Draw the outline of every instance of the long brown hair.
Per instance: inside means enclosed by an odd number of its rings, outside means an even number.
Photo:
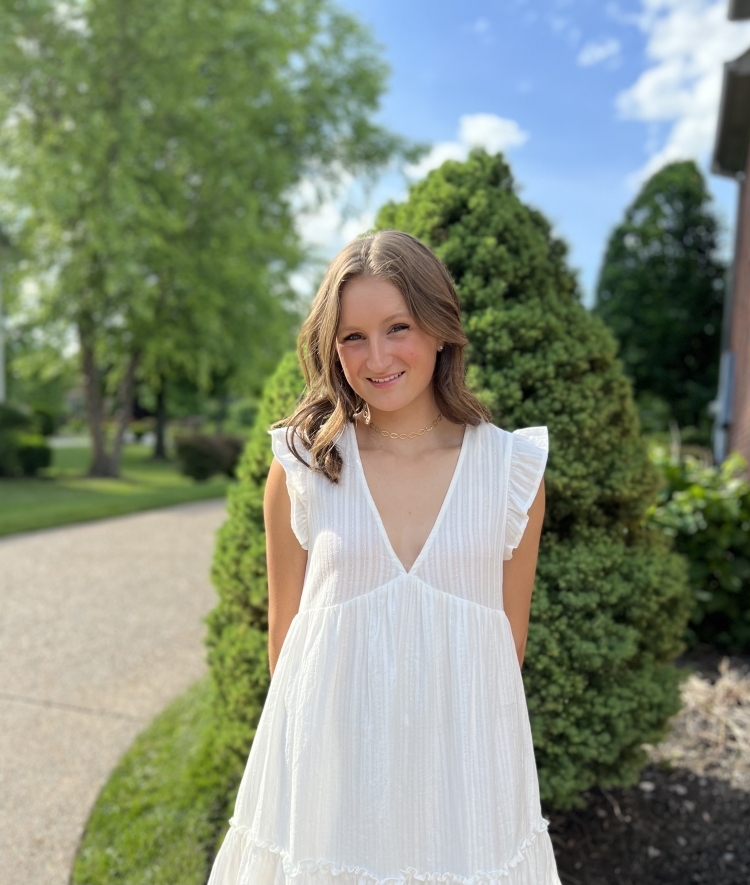
[[[343,461],[334,441],[366,403],[351,387],[346,379],[336,348],[336,337],[340,319],[340,296],[344,285],[352,278],[370,276],[388,280],[399,289],[415,322],[422,331],[444,342],[444,349],[438,353],[432,381],[435,400],[440,411],[450,422],[475,425],[491,419],[491,413],[468,389],[465,382],[464,350],[468,340],[461,325],[459,298],[448,270],[432,251],[416,238],[401,231],[386,229],[360,237],[347,245],[330,264],[298,337],[297,352],[306,380],[306,389],[293,415],[274,423],[271,427],[288,426],[287,439],[291,450],[299,460],[308,463],[295,448],[293,434],[297,434],[310,453],[309,466],[325,474],[331,482],[338,483]]]

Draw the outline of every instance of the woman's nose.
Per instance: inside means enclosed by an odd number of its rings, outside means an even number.
[[[371,338],[368,353],[367,362],[370,369],[374,372],[381,372],[392,364],[392,357],[386,342]]]

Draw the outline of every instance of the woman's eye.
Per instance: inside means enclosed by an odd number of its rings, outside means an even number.
[[[398,331],[396,332],[407,330],[410,328],[409,324],[403,323],[399,323],[392,326],[389,331]],[[343,342],[352,341],[362,337],[360,333],[351,333],[342,339]]]

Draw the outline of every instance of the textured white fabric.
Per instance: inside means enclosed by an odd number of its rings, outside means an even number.
[[[282,465],[285,471],[287,488],[291,504],[291,523],[293,531],[303,549],[308,549],[307,496],[307,487],[310,471],[304,467],[290,450],[286,440],[287,428],[278,428],[270,432],[272,438],[271,442],[273,454]],[[295,437],[295,449],[301,456],[305,458],[305,449],[299,440]]]
[[[344,464],[338,485],[289,456],[285,427],[271,431],[273,450],[287,472],[296,535],[308,548],[308,562],[299,610],[293,619],[276,664],[226,836],[215,861],[208,885],[535,885],[560,885],[546,819],[541,814],[537,773],[523,683],[510,626],[503,609],[502,567],[519,543],[546,464],[548,438],[545,426],[509,433],[487,422],[467,427],[455,471],[434,527],[412,568],[407,572],[392,548],[365,480],[353,425],[349,423],[338,440]]]
[[[517,430],[513,433],[511,461],[508,477],[507,521],[505,530],[504,559],[510,559],[513,551],[519,544],[528,521],[528,511],[538,491],[546,463],[548,448],[548,432],[546,427],[534,427]]]

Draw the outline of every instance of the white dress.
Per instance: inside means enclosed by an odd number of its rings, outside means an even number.
[[[271,430],[273,452],[285,469],[292,506],[292,529],[309,554],[300,606],[290,626],[275,667],[226,836],[213,865],[209,885],[560,885],[546,818],[541,813],[537,772],[523,683],[510,624],[503,610],[502,566],[519,543],[547,462],[547,427],[532,427],[510,433],[485,422],[466,428],[454,474],[431,533],[409,572],[396,556],[367,485],[353,425],[349,422],[337,441],[344,463],[338,485],[298,462],[286,447],[286,428]]]

